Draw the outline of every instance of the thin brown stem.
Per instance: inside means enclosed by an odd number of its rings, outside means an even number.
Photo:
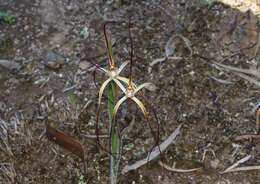
[[[155,122],[157,126],[157,132],[154,131],[150,123],[149,122],[148,118],[146,118],[146,120],[148,123],[149,127],[151,131],[151,133],[154,139],[155,143],[149,153],[148,160],[149,160],[150,155],[153,150],[156,146],[158,146],[161,157],[165,159],[163,154],[161,150],[159,145],[160,139],[160,126],[159,119],[157,115],[156,109],[153,106],[143,94],[142,96],[144,99],[146,103],[150,108],[151,109],[155,119]]]
[[[96,81],[96,67],[92,74],[93,76],[93,81],[96,88],[98,88],[98,85]]]
[[[103,30],[105,38],[106,45],[109,59],[109,63],[110,67],[113,67],[114,65],[111,54],[110,53],[109,48],[109,44],[106,30],[106,26],[110,23],[112,22],[105,22],[104,27],[103,25]]]
[[[260,107],[256,112],[256,129],[257,135],[259,133],[260,119],[259,121],[260,115]]]
[[[129,79],[129,85],[133,84],[132,83],[132,74],[133,60],[133,42],[131,34],[131,21],[129,17],[129,23],[128,28],[129,32],[130,46],[130,64]]]

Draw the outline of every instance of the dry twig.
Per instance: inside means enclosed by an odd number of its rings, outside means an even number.
[[[166,150],[166,149],[175,139],[179,134],[180,133],[180,129],[182,125],[179,125],[177,129],[175,129],[173,133],[163,142],[158,146],[156,146],[150,154],[148,153],[146,157],[147,158],[145,158],[134,163],[135,164],[125,166],[122,170],[122,174],[124,174],[132,170],[135,170],[140,167],[144,165],[150,161],[153,160],[159,156],[160,154],[161,153]]]
[[[254,78],[250,77],[249,76],[242,73],[239,73],[235,72],[234,74],[248,81],[249,82],[254,84],[258,87],[260,87],[260,82]]]
[[[229,70],[234,72],[245,73],[243,74],[253,75],[258,78],[260,79],[260,72],[258,70],[254,69],[244,69],[230,66],[226,65],[216,62],[213,63],[227,70]]]
[[[87,138],[94,139],[98,138],[97,137],[97,135],[96,135],[83,134],[81,135]],[[107,135],[98,135],[99,138],[109,138],[109,136]]]
[[[149,65],[149,67],[148,72],[151,73],[152,67],[153,66],[157,64],[161,63],[167,60],[180,60],[184,58],[185,57],[174,56],[174,53],[176,49],[175,39],[178,38],[179,38],[184,42],[185,46],[189,51],[190,52],[189,56],[190,58],[193,54],[193,51],[191,45],[192,45],[189,39],[179,34],[175,35],[172,35],[174,36],[170,37],[165,46],[165,50],[164,57],[160,58],[158,58],[152,61]]]
[[[233,172],[234,169],[239,165],[247,161],[251,158],[251,155],[247,155],[247,156],[239,160],[235,163],[229,167],[224,171],[221,173]]]
[[[258,170],[260,170],[260,166],[244,166],[246,167],[241,167],[235,168],[225,172],[226,173],[234,172],[243,171]]]
[[[174,172],[178,172],[183,173],[192,172],[202,169],[200,166],[200,168],[188,169],[179,169],[171,167],[167,165],[160,161],[159,160],[159,165],[166,169],[166,170]]]
[[[236,137],[235,140],[236,141],[248,140],[257,139],[258,140],[259,139],[260,141],[260,135],[252,134],[254,135],[241,135]]]
[[[260,119],[259,121],[260,112],[260,108],[258,108],[258,110],[256,112],[256,130],[258,134],[259,130],[260,122],[259,123]]]

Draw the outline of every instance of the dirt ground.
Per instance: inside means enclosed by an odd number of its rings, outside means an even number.
[[[256,134],[255,109],[259,103],[260,92],[257,78],[253,75],[230,71],[213,63],[216,62],[235,67],[258,70],[260,55],[260,34],[259,30],[260,2],[252,0],[240,1],[222,1],[231,5],[205,0],[149,0],[143,1],[109,0],[105,1],[97,0],[56,0],[0,0],[0,184],[63,184],[108,183],[109,165],[108,155],[95,144],[95,121],[98,89],[93,81],[94,63],[107,67],[107,57],[102,26],[105,21],[128,21],[131,16],[134,48],[133,78],[136,83],[151,82],[157,87],[155,91],[142,90],[140,98],[150,102],[151,107],[146,103],[149,112],[156,111],[157,118],[151,115],[151,123],[154,129],[160,123],[160,143],[164,140],[182,123],[180,134],[172,145],[167,148],[162,157],[163,163],[183,170],[201,167],[198,171],[183,173],[169,171],[158,164],[158,159],[136,170],[120,175],[119,183],[128,184],[260,184],[260,170],[243,171],[222,174],[224,170],[246,156],[251,156],[249,160],[238,166],[260,166],[260,145],[259,138],[249,140],[245,139],[238,141],[234,140],[241,135]],[[119,121],[122,127],[127,127],[134,117],[135,121],[132,129],[128,132],[124,140],[123,156],[120,169],[127,165],[143,158],[155,143],[150,130],[141,113],[134,103],[125,103],[119,113]],[[50,123],[58,129],[68,133],[80,141],[84,147],[86,158],[88,182],[83,180],[83,162],[76,156],[48,140],[45,135],[46,123]],[[109,26],[108,31],[114,44],[113,51],[116,62],[121,63],[129,58],[130,47],[127,24]],[[107,135],[108,126],[106,121],[107,116],[104,108],[100,126],[100,135]],[[105,80],[105,76],[97,70],[96,79],[99,86]],[[13,21],[4,20],[1,16],[1,12],[6,12],[13,17]],[[165,53],[179,58],[162,59],[159,63],[152,62],[165,57]],[[104,145],[108,142],[103,138],[101,143]],[[128,67],[122,74],[127,76]]]

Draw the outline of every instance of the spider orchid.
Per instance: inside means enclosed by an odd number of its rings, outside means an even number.
[[[118,101],[114,107],[113,114],[113,118],[115,118],[115,117],[120,106],[120,105],[128,99],[130,99],[134,101],[141,110],[145,117],[146,118],[148,117],[148,113],[144,105],[139,99],[135,97],[136,93],[142,89],[143,88],[145,88],[152,89],[150,88],[155,86],[151,83],[144,83],[138,86],[137,86],[133,83],[132,76],[133,54],[133,47],[131,34],[130,27],[130,22],[129,24],[129,35],[131,46],[130,59],[131,57],[130,66],[129,76],[128,83],[127,88],[126,88],[123,86],[118,84],[118,85],[125,95]]]
[[[98,103],[99,105],[101,104],[101,100],[105,89],[108,84],[112,81],[114,81],[122,90],[122,86],[123,86],[120,81],[127,84],[129,80],[130,79],[124,78],[126,77],[119,76],[119,75],[125,67],[129,62],[130,61],[125,61],[117,70],[117,68],[113,66],[113,68],[109,70],[103,69],[105,68],[100,68],[101,71],[105,73],[108,77],[108,79],[104,81],[100,88],[99,93]]]
[[[143,103],[136,97],[135,96],[137,92],[144,88],[148,88],[155,86],[151,83],[144,83],[136,87],[132,82],[130,79],[127,88],[121,85],[120,88],[124,93],[125,94],[116,104],[113,111],[113,118],[115,118],[115,117],[120,106],[120,105],[128,99],[130,99],[134,101],[141,110],[145,117],[146,118],[148,117],[148,113]]]
[[[130,81],[126,78],[119,75],[129,62],[129,61],[124,62],[119,68],[117,68],[113,59],[112,54],[112,47],[111,40],[108,40],[106,32],[106,25],[111,22],[108,22],[104,24],[104,32],[106,44],[107,49],[108,53],[109,70],[107,70],[103,68],[99,68],[99,70],[105,73],[109,78],[103,82],[103,83],[100,88],[99,92],[98,105],[102,104],[101,103],[102,96],[107,85],[112,81],[114,81],[118,87],[119,86],[122,89],[123,84],[122,86],[121,82],[122,82],[126,84]]]

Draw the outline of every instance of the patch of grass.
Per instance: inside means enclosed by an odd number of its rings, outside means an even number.
[[[0,12],[0,23],[4,23],[10,25],[15,23],[15,16],[7,12],[1,11]]]
[[[68,99],[69,103],[75,105],[77,102],[77,97],[73,92],[69,92],[68,97]]]

